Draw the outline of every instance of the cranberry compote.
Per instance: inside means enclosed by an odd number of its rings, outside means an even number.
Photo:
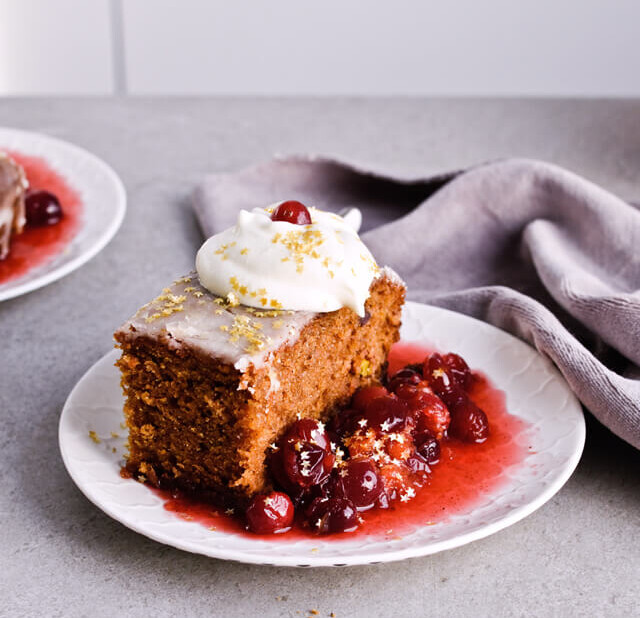
[[[459,378],[441,355],[436,353],[431,355],[424,363],[424,372],[431,387],[444,402],[448,408],[451,416],[451,421],[448,433],[453,437],[466,442],[482,443],[487,439],[489,432],[488,420],[485,413],[473,402],[462,386],[463,378]]]
[[[308,225],[312,223],[310,212],[305,205],[298,201],[290,200],[281,203],[275,208],[271,216],[272,221],[283,221],[298,225]]]
[[[288,495],[296,515],[286,534],[274,535],[258,524],[251,528],[247,518],[236,516],[180,492],[152,489],[165,499],[165,509],[186,520],[195,522],[212,530],[237,534],[271,534],[286,544],[309,540],[310,535],[366,535],[367,539],[391,539],[466,510],[505,481],[504,470],[524,461],[528,449],[514,436],[522,436],[528,425],[507,412],[504,393],[495,387],[480,373],[470,372],[470,389],[463,388],[476,407],[490,414],[491,432],[482,444],[466,441],[460,425],[464,425],[465,414],[453,414],[428,384],[428,362],[433,350],[413,344],[399,343],[389,353],[389,382],[400,369],[409,368],[419,376],[419,382],[396,386],[398,393],[391,393],[382,385],[363,388],[346,407],[333,417],[326,430],[315,421],[307,420],[294,422],[283,437],[272,448],[271,464],[282,461],[279,445],[290,439],[310,442],[334,458],[330,474],[318,483],[305,487],[293,484],[282,472],[279,477],[273,472],[273,483]],[[365,414],[370,403],[382,397],[412,399],[398,396],[409,387],[431,395],[434,406],[416,411],[409,402],[410,416],[402,429],[385,431],[382,427],[369,426]],[[433,407],[451,414],[451,423],[439,438],[428,428],[437,414],[431,417]],[[449,376],[461,386],[462,379],[455,375],[449,354],[440,357],[450,372]],[[252,516],[260,521],[264,505],[256,500]],[[282,530],[280,524],[272,526],[275,531]],[[456,368],[461,368],[459,361],[455,361]]]
[[[376,384],[358,390],[347,407],[332,418],[328,433],[319,421],[304,419],[294,422],[275,446],[270,465],[276,484],[286,493],[304,527],[318,534],[350,532],[363,522],[358,512],[391,508],[394,504],[412,501],[422,486],[428,482],[433,468],[442,459],[442,444],[447,445],[451,438],[467,443],[481,443],[488,437],[488,422],[485,414],[472,400],[467,389],[472,388],[475,378],[465,361],[458,354],[431,354],[420,364],[406,365],[388,379],[387,386]],[[265,533],[270,527],[277,531],[284,525],[278,518],[280,513],[289,513],[284,504],[276,514],[272,497],[258,496],[246,512],[249,530]],[[276,492],[270,496],[285,496]]]

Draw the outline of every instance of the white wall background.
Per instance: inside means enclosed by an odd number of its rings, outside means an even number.
[[[0,94],[201,94],[490,95],[640,96],[640,0],[268,0],[0,0]]]

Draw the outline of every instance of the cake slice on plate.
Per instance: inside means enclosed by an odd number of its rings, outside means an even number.
[[[6,258],[9,253],[11,239],[12,235],[22,233],[26,222],[25,209],[25,195],[28,188],[28,183],[23,168],[5,153],[0,151],[0,260]]]
[[[177,488],[196,493],[219,504],[242,507],[254,495],[268,489],[266,462],[271,447],[296,418],[328,419],[339,407],[345,405],[357,389],[381,378],[389,349],[399,336],[401,309],[406,291],[403,283],[388,267],[380,270],[353,228],[339,216],[288,202],[266,209],[241,212],[236,226],[207,240],[197,255],[196,272],[178,280],[135,314],[114,335],[123,352],[118,362],[126,398],[125,415],[129,433],[129,454],[124,470],[136,478],[163,488]]]

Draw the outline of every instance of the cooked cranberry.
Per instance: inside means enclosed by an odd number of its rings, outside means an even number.
[[[421,374],[417,371],[408,367],[405,367],[390,378],[388,386],[390,391],[395,392],[401,384],[417,384],[423,379]]]
[[[414,433],[414,440],[417,453],[423,457],[430,466],[438,463],[441,455],[440,444],[437,438],[428,431]]]
[[[399,398],[406,401],[410,401],[419,394],[419,389],[417,385],[406,382],[404,382],[397,385],[394,392]]]
[[[416,412],[420,412],[426,408],[436,405],[444,405],[440,399],[435,395],[425,379],[417,384],[411,384],[405,383],[398,386],[396,391],[396,395],[407,403],[412,411]]]
[[[378,498],[383,488],[375,465],[371,460],[363,458],[347,460],[332,479],[332,490],[334,494],[348,499],[361,511],[371,508]]]
[[[290,481],[284,470],[283,453],[282,448],[280,447],[270,455],[268,462],[269,468],[272,477],[276,480],[278,485],[288,493],[293,498],[294,498],[293,494],[299,489],[295,484]]]
[[[424,370],[425,378],[433,390],[445,403],[449,407],[467,399],[467,395],[459,385],[453,376],[450,369],[440,354],[434,353],[425,362]]]
[[[58,223],[63,218],[63,212],[58,198],[53,194],[47,191],[29,191],[26,196],[25,201],[26,216],[27,224],[35,227],[51,225]]]
[[[295,422],[278,442],[278,450],[272,455],[270,463],[272,474],[282,487],[292,496],[298,497],[299,489],[305,489],[326,479],[330,472],[335,461],[335,456],[332,451],[330,441],[322,423],[311,419],[302,419]]]
[[[272,221],[282,221],[300,225],[307,225],[312,223],[310,212],[300,201],[290,200],[281,203],[276,207],[271,216]]]
[[[329,435],[333,434],[337,439],[342,439],[345,435],[354,431],[358,426],[357,421],[362,418],[362,412],[354,409],[345,409],[340,411],[332,417],[328,424]]]
[[[486,440],[489,434],[489,428],[487,416],[472,400],[468,399],[463,403],[458,403],[455,407],[451,408],[451,422],[449,428],[449,435],[466,442],[482,443]]]
[[[430,468],[429,463],[420,453],[416,452],[407,459],[407,464],[413,473],[421,475],[426,475],[430,473]]]
[[[325,431],[324,424],[312,419],[300,419],[293,423],[284,436],[284,441],[296,441],[309,442],[314,444],[325,450],[330,450],[330,441]]]
[[[307,488],[313,485],[320,483],[328,477],[335,461],[335,455],[312,442],[298,441],[284,443],[280,449],[280,453],[282,464],[282,470],[287,480],[294,485],[303,488]]]
[[[409,402],[416,425],[418,431],[427,431],[434,435],[436,438],[441,439],[449,427],[450,421],[450,412],[439,397],[431,393],[423,391],[420,395]]]
[[[317,498],[308,510],[309,523],[311,528],[316,532],[320,534],[346,532],[350,532],[356,529],[359,523],[356,507],[351,501],[345,498],[337,497],[331,497],[329,498]]]
[[[388,390],[384,387],[379,385],[374,385],[359,389],[352,398],[352,407],[363,412],[372,401],[380,397],[388,396],[389,394]]]
[[[293,499],[296,512],[302,512],[305,516],[308,514],[310,507],[317,498],[329,498],[332,492],[331,483],[334,479],[335,469],[333,473],[322,482],[302,490],[297,501]]]
[[[448,353],[443,358],[444,362],[449,368],[454,378],[462,388],[468,391],[472,384],[473,378],[470,368],[464,359],[456,353]]]
[[[246,511],[246,516],[247,526],[250,531],[259,534],[270,534],[287,531],[291,527],[294,517],[294,508],[291,499],[286,494],[279,492],[272,492],[266,495],[259,495],[254,497]]]
[[[433,354],[425,363],[425,373],[429,378],[429,383],[438,396],[443,400],[450,412],[451,420],[449,427],[449,435],[467,442],[484,442],[488,435],[489,429],[486,414],[472,401],[453,376],[451,370],[439,354]]]
[[[388,396],[375,399],[369,405],[364,415],[367,422],[367,427],[378,429],[384,432],[396,432],[401,431],[406,427],[409,416],[409,409],[407,403],[394,397]]]

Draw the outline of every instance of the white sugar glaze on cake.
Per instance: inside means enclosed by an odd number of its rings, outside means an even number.
[[[189,347],[234,366],[238,371],[245,372],[251,364],[256,368],[264,367],[271,355],[283,345],[295,342],[303,328],[319,314],[313,312],[258,309],[232,303],[210,292],[200,284],[197,274],[192,273],[164,289],[162,294],[139,310],[134,316],[118,329],[117,333],[131,339],[142,336],[165,341],[170,348]],[[377,276],[384,276],[397,283],[402,283],[397,274],[389,268],[382,268]]]
[[[329,312],[348,306],[362,318],[370,286],[379,269],[372,255],[360,239],[356,230],[360,222],[354,211],[346,217],[309,207],[312,224],[298,225],[284,221],[273,221],[270,214],[279,204],[275,204],[265,209],[257,208],[251,211],[240,210],[236,225],[209,238],[201,247],[196,257],[196,269],[203,285],[213,293],[225,297],[231,293],[243,304],[251,307],[320,312]]]

